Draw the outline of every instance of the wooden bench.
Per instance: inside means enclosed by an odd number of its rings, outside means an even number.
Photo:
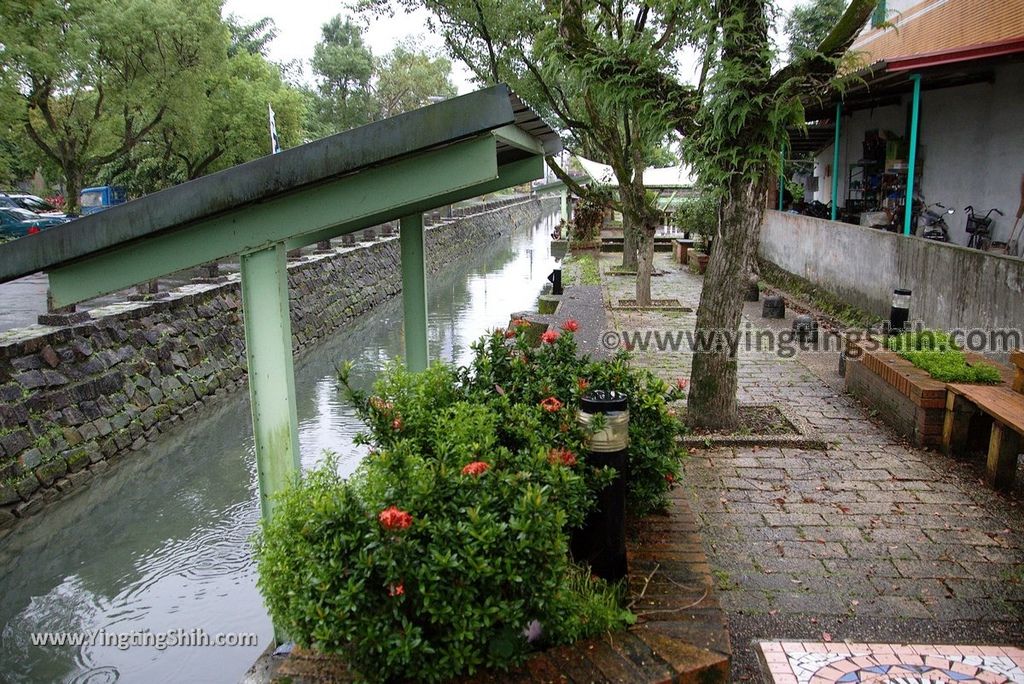
[[[1016,350],[1010,353],[1010,360],[1015,368],[1015,376],[1012,383],[1012,387],[1015,392],[1024,393],[1024,351]]]
[[[971,418],[979,410],[993,419],[989,442],[986,472],[986,481],[996,489],[1008,489],[1012,487],[1016,470],[1018,454],[1021,450],[1021,437],[1024,433],[1024,395],[1009,387],[960,384],[948,384],[945,419],[943,429],[943,447],[946,455],[960,455],[966,446]],[[1020,366],[1016,378],[1020,381]]]

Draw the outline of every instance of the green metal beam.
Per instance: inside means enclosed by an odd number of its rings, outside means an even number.
[[[249,385],[261,506],[264,519],[269,520],[273,512],[272,496],[287,486],[302,469],[298,441],[298,429],[287,280],[286,251],[283,244],[278,245],[241,255],[241,286]]]
[[[55,306],[65,306],[217,259],[267,247],[288,239],[369,218],[390,215],[393,219],[408,214],[411,206],[498,178],[494,136],[487,135],[354,174],[170,232],[120,246],[51,271],[49,277]]]
[[[515,125],[507,125],[491,131],[498,141],[527,152],[543,157],[545,153],[543,145],[540,140],[530,135]]]
[[[428,364],[427,305],[424,232],[422,214],[415,214],[401,218],[400,224],[400,240],[405,351],[407,368],[414,372],[425,370]]]
[[[831,220],[836,221],[838,213],[838,189],[839,173],[841,122],[842,110],[842,101],[838,101],[836,105],[834,147],[832,177],[831,194]]]
[[[913,201],[916,170],[919,121],[921,93],[921,74],[913,74],[909,77],[913,82],[913,92],[909,155],[908,166],[908,172],[906,188],[906,197],[904,209],[904,235],[910,235],[913,209]]]
[[[427,212],[440,206],[447,205],[531,181],[544,176],[544,162],[542,157],[532,157],[498,166],[498,178],[464,188],[453,192],[404,207],[407,214]],[[289,250],[298,248],[336,237],[341,234],[367,228],[400,218],[391,210],[339,226],[332,227],[287,240],[286,245]]]

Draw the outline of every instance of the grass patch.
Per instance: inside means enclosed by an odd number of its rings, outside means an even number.
[[[563,281],[571,283],[575,282],[581,285],[601,285],[601,280],[600,273],[597,261],[591,254],[574,254],[566,258],[563,262]]]
[[[888,338],[887,343],[888,348],[928,373],[932,378],[945,382],[959,382],[995,384],[1001,382],[1000,374],[996,368],[988,364],[980,363],[969,365],[963,353],[953,342],[947,333],[926,330],[919,333],[905,333]]]
[[[775,287],[797,296],[807,301],[820,311],[837,320],[847,327],[856,328],[865,328],[883,322],[882,318],[851,305],[825,290],[799,277],[784,271],[767,261],[759,259],[760,278]]]

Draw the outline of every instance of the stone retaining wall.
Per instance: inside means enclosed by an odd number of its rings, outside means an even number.
[[[18,520],[33,515],[50,502],[81,489],[118,458],[143,448],[176,422],[193,418],[204,404],[244,385],[246,364],[239,278],[237,273],[221,284],[192,284],[173,291],[166,299],[118,304],[92,310],[90,321],[66,327],[33,326],[0,334],[0,538],[8,534]],[[289,263],[289,288],[294,352],[300,352],[401,290],[399,243],[396,237],[304,257]],[[534,222],[548,205],[538,199],[492,201],[477,213],[430,227],[426,231],[428,269],[432,273],[521,224]]]

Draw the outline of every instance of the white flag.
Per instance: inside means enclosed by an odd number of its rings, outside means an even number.
[[[271,105],[268,102],[269,120],[269,124],[272,154],[280,153],[281,149],[279,139],[276,130],[276,124],[274,112]]]

